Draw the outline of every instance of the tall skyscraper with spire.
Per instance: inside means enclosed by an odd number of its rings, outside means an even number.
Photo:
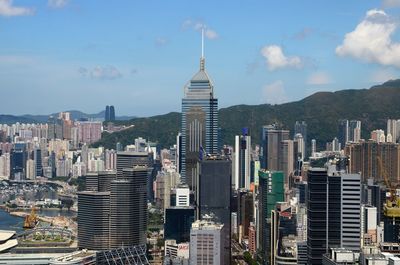
[[[204,32],[202,32],[202,53],[200,61],[200,69],[184,87],[184,96],[182,100],[182,116],[181,123],[182,147],[182,171],[181,169],[182,180],[194,190],[196,185],[196,179],[198,175],[197,168],[197,163],[204,153],[218,153],[218,100],[214,96],[214,85],[205,69],[204,46]]]

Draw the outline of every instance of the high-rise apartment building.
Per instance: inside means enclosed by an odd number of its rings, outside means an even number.
[[[349,164],[349,173],[355,173],[362,172],[363,182],[370,178],[371,178],[377,181],[382,179],[382,175],[387,174],[391,182],[398,182],[400,179],[400,145],[395,143],[378,143],[374,141],[363,141],[361,142],[348,144],[345,149],[345,155],[350,157]]]
[[[182,153],[181,151],[182,166],[181,170],[182,180],[192,188],[196,182],[196,178],[198,174],[197,169],[197,163],[202,153],[208,153],[213,154],[218,153],[218,100],[214,95],[214,85],[205,69],[205,59],[203,53],[200,62],[200,69],[184,87],[184,96],[182,100],[181,138],[182,142]]]

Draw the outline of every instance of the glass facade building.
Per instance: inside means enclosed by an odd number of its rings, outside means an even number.
[[[181,170],[182,180],[192,188],[196,182],[197,173],[197,163],[202,153],[218,153],[218,100],[214,96],[214,86],[205,69],[205,60],[202,56],[200,63],[200,69],[184,87],[184,97],[182,100],[182,117],[181,121],[182,151],[181,156],[182,162],[182,166]]]

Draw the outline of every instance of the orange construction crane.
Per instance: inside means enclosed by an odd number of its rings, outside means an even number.
[[[386,170],[383,166],[383,163],[381,157],[377,156],[378,164],[381,170],[382,175],[386,186],[389,191],[390,195],[390,199],[386,200],[386,204],[384,206],[384,215],[390,217],[400,217],[400,200],[396,194],[396,190],[399,186],[399,184],[398,183],[394,184],[390,181],[388,174]]]

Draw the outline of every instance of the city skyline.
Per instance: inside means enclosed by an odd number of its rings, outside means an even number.
[[[110,3],[97,3],[93,6],[90,1],[17,1],[1,0],[0,5],[0,22],[4,27],[0,34],[3,40],[0,46],[0,72],[3,77],[3,98],[18,98],[18,107],[11,101],[5,101],[0,110],[1,114],[47,114],[68,109],[78,109],[88,113],[97,112],[106,105],[115,105],[119,115],[149,116],[180,110],[179,101],[183,88],[182,80],[187,80],[195,70],[200,54],[200,37],[199,28],[204,27],[206,36],[205,51],[208,67],[213,76],[221,108],[239,104],[279,103],[298,100],[316,91],[333,91],[345,89],[362,89],[398,76],[396,57],[398,32],[396,17],[399,12],[398,1],[353,1],[349,3],[317,3],[306,1],[284,4],[257,2],[242,8],[239,2],[230,2],[228,7],[221,3],[157,3],[159,8],[153,9],[149,3],[132,3],[124,2],[118,6]],[[366,32],[370,36],[381,41],[379,47],[371,46],[359,33]],[[219,12],[229,11],[224,20],[217,19]],[[42,98],[50,99],[47,104],[37,104]],[[117,12],[119,17],[110,21],[110,17]],[[362,47],[357,46],[357,40],[362,42]]]

